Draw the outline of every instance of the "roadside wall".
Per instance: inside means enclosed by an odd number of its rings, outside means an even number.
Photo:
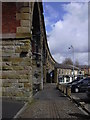
[[[3,60],[2,66],[2,70],[3,70],[2,74],[3,92],[3,96],[7,96],[13,98],[13,97],[17,99],[28,99],[26,98],[32,95],[32,59],[31,46],[30,42],[31,43],[30,39],[28,39],[18,40],[20,39],[10,40],[11,39],[7,40],[3,39],[2,44],[2,62]]]
[[[32,7],[31,4],[24,2],[26,3],[20,3],[14,2],[16,3],[9,2],[5,2],[7,3],[3,3],[2,8],[2,31],[3,35],[2,44],[2,93],[3,97],[7,97],[17,99],[24,100],[28,100],[31,96],[32,98],[32,55],[31,36],[31,15],[32,17],[31,11]]]

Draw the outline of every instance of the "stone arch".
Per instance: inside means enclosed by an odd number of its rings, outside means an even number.
[[[41,55],[41,33],[40,22],[39,3],[35,2],[33,7],[32,20],[32,28],[31,26],[32,34],[32,65],[33,63],[32,70],[33,75],[32,73],[33,77],[32,75],[33,81],[33,88],[34,92],[40,89],[41,89],[41,68],[42,70],[41,62],[41,58],[42,60]]]
[[[46,82],[49,83],[54,83],[55,82],[54,79],[54,70],[50,70],[50,68],[47,72],[46,77]]]

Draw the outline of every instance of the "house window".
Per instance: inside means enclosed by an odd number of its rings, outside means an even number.
[[[66,76],[66,82],[70,82],[70,77],[68,76]]]
[[[64,83],[64,81],[63,77],[62,77],[58,78],[58,79],[60,83]]]

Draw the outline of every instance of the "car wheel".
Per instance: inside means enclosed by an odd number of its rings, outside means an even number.
[[[75,92],[78,93],[79,91],[79,89],[77,88],[75,88]]]

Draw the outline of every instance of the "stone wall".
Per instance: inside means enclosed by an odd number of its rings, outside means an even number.
[[[32,3],[27,2],[17,3],[19,2],[15,3],[5,3],[6,8],[3,7],[3,31],[2,50],[2,74],[3,96],[6,97],[6,96],[9,97],[22,100],[28,100],[29,97],[33,95],[32,94],[33,89],[37,89],[33,87],[38,87],[38,89],[43,89],[43,82],[46,82],[46,75],[49,70],[54,70],[54,62],[56,62],[52,59],[48,46],[45,31],[44,20],[42,6],[42,4],[38,2]],[[11,20],[10,17],[14,19]],[[10,13],[11,10],[11,15]],[[7,17],[7,22],[6,20]],[[9,22],[9,26],[8,24]],[[11,24],[12,22],[12,26]]]
[[[41,13],[39,3],[35,3],[35,5],[33,11],[33,20],[32,24],[33,28],[32,33],[32,39],[33,37],[32,42],[33,49],[32,47],[33,50],[32,51],[33,57],[32,55],[32,60],[33,70],[32,74],[33,78],[33,87],[34,91],[36,88],[36,91],[42,89],[42,81],[43,77],[42,76],[43,72],[42,67],[43,67],[42,62],[42,39],[43,41],[42,34],[43,34],[42,29],[42,28]]]
[[[0,98],[2,95],[2,40],[0,38]]]
[[[6,2],[2,4],[2,29],[3,37],[1,47],[2,45],[2,93],[3,97],[8,97],[23,100],[28,100],[32,95],[32,51],[31,36],[31,32],[32,14],[32,3],[26,2],[20,2],[22,3],[16,2],[14,3]]]
[[[33,68],[32,66],[32,75],[33,79],[32,77],[33,81],[33,89],[36,90],[34,89],[39,90],[40,90],[41,80],[41,62],[38,61],[38,65],[36,61],[36,60],[33,59],[32,64]]]
[[[18,39],[8,40],[3,39],[2,42],[2,71],[3,69],[2,76],[2,86],[3,84],[2,92],[3,96],[6,96],[17,99],[26,99],[30,97],[31,95],[32,97],[32,61],[31,44],[31,40],[29,39],[20,39],[22,40]]]

